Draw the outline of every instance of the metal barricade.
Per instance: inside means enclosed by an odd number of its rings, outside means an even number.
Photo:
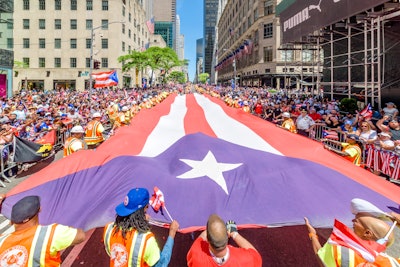
[[[1,175],[0,184],[2,187],[6,187],[2,180],[6,181],[7,182],[11,182],[10,178],[16,177],[16,173],[12,175],[8,176],[6,174],[8,173],[18,166],[19,165],[15,162],[11,161],[12,157],[12,155],[11,155],[14,151],[13,143],[8,143],[10,144],[5,144],[0,150],[0,155],[1,161],[0,159]]]

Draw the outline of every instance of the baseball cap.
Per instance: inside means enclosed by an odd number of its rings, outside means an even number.
[[[26,196],[20,200],[12,207],[11,216],[11,221],[18,224],[25,223],[35,216],[39,211],[40,209],[40,198],[37,196]]]
[[[282,115],[283,117],[290,118],[290,116],[289,112],[283,112]]]
[[[126,106],[124,106],[120,109],[123,111],[128,111],[128,107]]]
[[[346,138],[353,139],[351,140],[359,141],[359,137],[357,135],[353,134],[349,134],[349,136],[348,134]]]
[[[386,105],[394,105],[394,103],[392,102],[387,102]]]
[[[125,197],[124,202],[118,205],[115,209],[116,213],[120,216],[127,216],[135,212],[139,209],[144,208],[149,202],[149,193],[147,189],[143,188],[133,188],[135,189],[131,189]]]
[[[390,137],[392,136],[390,134],[385,132],[382,132],[378,134],[381,136]]]

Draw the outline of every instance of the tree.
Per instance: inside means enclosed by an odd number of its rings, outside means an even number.
[[[159,70],[162,71],[163,81],[165,80],[165,75],[174,67],[183,65],[186,61],[180,61],[177,56],[174,50],[168,47],[163,48],[157,47],[151,47],[145,51],[141,52],[137,51],[132,51],[128,54],[118,58],[119,62],[123,62],[122,70],[127,71],[133,68],[141,69],[139,70],[144,71],[142,70],[148,67],[152,69],[151,79],[155,70]],[[153,82],[150,78],[150,84]]]
[[[209,78],[209,74],[207,73],[203,73],[199,74],[199,75],[198,79],[200,83],[206,83],[207,79]]]
[[[184,72],[178,71],[172,71],[167,78],[167,80],[176,83],[181,83],[181,84],[186,82],[186,76]]]

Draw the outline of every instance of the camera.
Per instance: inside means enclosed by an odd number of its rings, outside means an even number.
[[[385,122],[384,120],[382,124],[386,126],[388,126],[390,121],[391,120],[385,120]]]

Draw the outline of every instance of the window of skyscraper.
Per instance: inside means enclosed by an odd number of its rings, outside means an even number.
[[[43,38],[39,38],[39,48],[43,49],[47,47],[46,46],[45,39]]]
[[[55,0],[55,10],[61,10],[61,0]]]
[[[30,8],[30,0],[23,0],[23,10],[29,10]]]
[[[264,24],[264,39],[268,38],[272,38],[273,36],[273,24],[271,23],[266,23],[268,24]]]
[[[56,38],[54,41],[54,48],[57,49],[61,49],[61,39],[60,38]]]
[[[24,57],[23,60],[24,66],[29,67],[30,65],[30,58],[28,58]]]
[[[70,48],[72,49],[76,49],[77,47],[77,39],[70,39]]]
[[[86,10],[93,10],[93,1],[91,0],[86,0]]]
[[[46,8],[46,1],[44,0],[39,0],[39,10],[45,10]]]
[[[102,0],[102,10],[104,11],[108,10],[108,0]]]
[[[23,48],[30,48],[30,39],[28,38],[23,38]]]
[[[91,48],[91,39],[86,39],[86,48],[89,49]]]
[[[108,58],[101,58],[101,66],[104,68],[108,68]]]
[[[40,57],[38,61],[39,65],[38,63],[39,68],[45,68],[45,58],[41,57],[41,59]]]
[[[70,22],[70,29],[72,30],[76,30],[77,28],[77,20],[75,19],[71,19]]]
[[[61,58],[54,58],[54,67],[57,68],[61,68]]]
[[[101,45],[102,49],[108,49],[108,39],[101,39]]]
[[[55,29],[61,29],[61,19],[55,19]]]
[[[86,28],[87,30],[91,30],[93,26],[93,21],[91,19],[87,19],[86,22]]]
[[[101,27],[103,30],[107,30],[108,28],[108,23],[109,25],[108,20],[102,20],[101,23]]]
[[[7,49],[13,49],[13,38],[7,38]]]
[[[70,58],[70,68],[76,68],[77,66],[77,58]]]
[[[272,0],[268,0],[264,2],[264,15],[269,15],[274,13],[273,2]]]

